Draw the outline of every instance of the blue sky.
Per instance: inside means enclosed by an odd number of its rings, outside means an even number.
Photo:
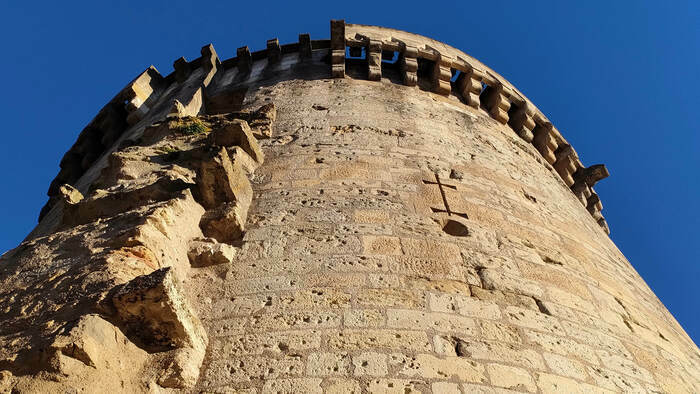
[[[180,1],[122,2],[110,5],[105,2],[69,2],[39,1],[0,5],[0,30],[4,55],[0,69],[4,78],[0,104],[2,116],[0,159],[3,177],[0,192],[0,253],[17,245],[35,224],[49,184],[57,172],[60,158],[99,109],[138,73],[153,63],[164,75],[172,71],[172,62],[179,57],[196,58],[202,45],[212,42],[222,58],[233,57],[237,47],[247,45],[255,50],[264,48],[266,39],[278,37],[281,43],[295,42],[299,33],[310,32],[312,39],[329,38],[329,19],[343,18],[352,23],[383,25],[430,36],[466,51],[500,73],[527,95],[553,122],[576,149],[585,164],[606,163],[612,175],[597,186],[614,241],[693,338],[700,343],[700,254],[699,250],[700,138],[697,125],[700,84],[700,1],[636,1],[534,2],[512,1],[468,2],[306,2],[224,2],[203,6],[204,2]]]

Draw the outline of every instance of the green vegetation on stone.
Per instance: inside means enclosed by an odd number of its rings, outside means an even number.
[[[192,119],[194,120],[189,120],[177,126],[177,131],[187,135],[195,135],[203,133],[209,131],[209,128],[201,121],[197,119]]]

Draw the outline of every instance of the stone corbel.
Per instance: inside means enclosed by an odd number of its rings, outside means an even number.
[[[345,78],[345,24],[344,20],[331,20],[331,68],[332,66],[331,73],[333,78]]]
[[[482,104],[487,110],[492,117],[502,124],[506,124],[509,119],[508,112],[510,108],[510,102],[506,97],[504,93],[504,86],[499,82],[497,82],[492,85],[487,86],[481,95],[481,100]]]
[[[373,81],[377,81],[381,80],[382,74],[381,65],[382,45],[381,41],[377,40],[369,39],[369,43],[367,47],[368,75],[368,79]]]

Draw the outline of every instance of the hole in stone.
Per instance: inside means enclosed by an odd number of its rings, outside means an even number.
[[[451,69],[452,75],[451,79],[449,80],[453,83],[455,83],[459,77],[459,76],[461,73],[461,71],[456,69]]]
[[[466,225],[455,220],[447,219],[444,223],[442,229],[446,233],[453,236],[463,237],[469,235],[469,231]]]

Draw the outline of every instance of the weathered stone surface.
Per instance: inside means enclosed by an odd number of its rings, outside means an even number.
[[[209,134],[209,138],[212,144],[225,147],[234,146],[239,146],[258,163],[261,164],[264,160],[264,155],[247,122],[242,120],[234,120],[220,129],[214,130]]]
[[[224,148],[210,150],[205,154],[199,166],[197,173],[197,182],[200,198],[203,206],[208,209],[215,208],[222,204],[237,202],[245,214],[252,200],[252,188],[245,172],[236,160],[232,161],[227,152]]]
[[[166,351],[174,349],[166,367],[159,378],[159,384],[165,387],[186,388],[194,385],[199,375],[199,368],[203,359],[208,340],[207,334],[186,300],[174,277],[170,268],[164,268],[149,275],[138,277],[118,289],[111,299],[118,317],[130,335],[136,336],[147,349],[158,351]]]
[[[210,239],[197,239],[190,242],[188,254],[188,257],[193,267],[204,267],[214,265],[231,263],[237,252],[235,248],[227,244],[217,242],[216,240]]]
[[[428,38],[401,31],[333,21],[330,41],[300,36],[298,44],[286,45],[270,39],[266,50],[254,53],[242,46],[236,58],[220,61],[211,45],[204,46],[197,60],[178,59],[173,76],[163,78],[152,69],[142,74],[101,111],[62,160],[40,223],[21,245],[0,257],[0,392],[95,392],[95,382],[111,392],[454,392],[495,393],[534,392],[700,392],[698,350],[606,236],[601,198],[591,186],[608,172],[599,165],[587,167],[555,126],[508,81],[465,53]]]
[[[244,205],[237,203],[224,203],[213,209],[207,211],[201,220],[200,226],[204,235],[213,238],[217,241],[223,243],[231,243],[240,240],[245,230],[245,223],[247,215],[247,211]]]

